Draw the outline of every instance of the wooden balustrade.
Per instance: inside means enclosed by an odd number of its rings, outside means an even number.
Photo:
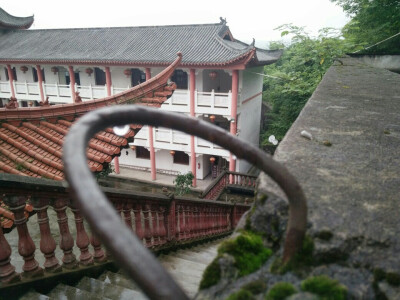
[[[255,189],[256,185],[257,176],[242,173],[227,171],[223,171],[205,190],[202,194],[201,198],[212,200],[217,200],[222,193],[225,188],[229,185],[230,186],[240,187],[244,189]]]
[[[14,213],[16,228],[18,232],[18,243],[19,253],[24,260],[22,277],[16,272],[11,259],[11,249],[7,240],[7,236],[0,231],[0,283],[6,284],[27,278],[41,276],[65,270],[79,270],[78,265],[89,266],[104,262],[108,260],[98,238],[87,232],[80,211],[70,201],[66,189],[61,183],[48,180],[29,178],[28,180],[14,175],[0,174],[0,187],[5,195],[3,199]],[[173,198],[163,195],[140,193],[103,188],[120,216],[125,223],[147,247],[156,250],[194,241],[211,238],[230,233],[249,206],[240,204],[236,205],[229,203],[180,197]],[[39,226],[40,238],[40,248],[44,264],[40,266],[34,255],[36,247],[29,233],[30,226]],[[56,214],[60,234],[58,246],[51,232],[51,225],[49,221],[49,211],[53,208]],[[36,213],[38,225],[28,223],[24,211],[25,204],[28,199],[28,195]],[[55,254],[57,246],[62,250],[61,264]],[[77,259],[73,252],[75,246],[80,251],[80,255]],[[36,183],[36,190],[32,189],[32,183]],[[70,228],[70,224],[74,224],[74,228]]]

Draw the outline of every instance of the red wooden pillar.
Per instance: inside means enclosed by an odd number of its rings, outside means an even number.
[[[107,96],[111,96],[112,94],[111,88],[112,84],[111,74],[110,69],[110,67],[105,67],[106,82],[107,92]]]
[[[33,277],[43,274],[43,270],[40,268],[38,263],[35,258],[35,252],[36,248],[34,243],[29,233],[24,212],[25,211],[26,199],[25,197],[15,196],[10,197],[6,197],[6,202],[9,206],[10,210],[14,213],[15,218],[14,223],[16,225],[18,233],[18,250],[19,254],[23,257],[24,263],[22,268],[24,272],[22,276]]]
[[[7,65],[7,69],[9,80],[11,93],[12,97],[16,98],[15,97],[15,93],[14,84],[13,85],[14,78],[12,69],[10,65]]]
[[[58,260],[55,256],[56,243],[54,239],[51,234],[48,215],[47,210],[49,206],[49,199],[39,199],[32,196],[31,200],[34,206],[34,210],[37,212],[37,218],[39,226],[40,232],[40,251],[44,254],[45,258],[45,262],[43,266],[47,272],[57,272],[61,270],[61,267]]]
[[[75,103],[76,98],[75,83],[76,83],[75,78],[75,74],[73,68],[73,66],[68,66],[69,73],[70,79],[70,86],[72,98],[73,102]]]
[[[110,67],[106,66],[108,67],[105,67],[106,82],[107,96],[111,96],[112,94],[111,88],[112,86],[112,81],[111,76]],[[114,158],[114,162],[115,170],[116,174],[120,174],[119,158],[117,157]]]
[[[232,135],[236,135],[237,131],[237,111],[238,91],[238,87],[239,79],[238,70],[233,70],[232,73],[232,89],[231,110],[231,115],[230,132]],[[235,172],[236,168],[236,162],[231,153],[230,155],[229,167],[229,171]]]
[[[151,178],[152,180],[156,180],[156,167],[155,156],[154,143],[153,128],[152,126],[148,126],[149,132],[149,140],[150,152],[151,172]],[[150,67],[145,69],[146,81],[150,79],[151,79],[151,71]]]
[[[40,65],[36,65],[37,74],[38,78],[39,91],[40,93],[41,101],[43,102],[45,101],[45,97],[43,87],[43,76],[42,71]]]
[[[190,115],[195,118],[195,79],[196,81],[195,69],[190,69]],[[194,136],[190,136],[191,158],[191,171],[194,176],[192,184],[193,184],[193,188],[197,186],[196,169],[196,161],[195,144],[195,140]]]

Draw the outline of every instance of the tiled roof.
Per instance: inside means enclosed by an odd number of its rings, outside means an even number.
[[[275,62],[279,58],[280,52],[262,50],[263,60],[256,59],[260,49],[256,49],[253,45],[248,45],[238,41],[226,40],[231,38],[229,28],[224,22],[214,24],[183,25],[165,26],[104,28],[24,30],[17,30],[6,32],[0,37],[0,61],[56,63],[115,64],[148,65],[165,65],[175,58],[173,54],[179,51],[185,54],[181,65],[194,66],[222,67],[236,64],[245,61],[246,63],[252,59],[257,63],[267,64]]]
[[[32,24],[34,20],[33,16],[27,17],[16,17],[9,14],[1,8],[0,9],[0,29],[25,29],[29,28]]]

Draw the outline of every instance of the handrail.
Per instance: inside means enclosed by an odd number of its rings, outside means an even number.
[[[65,165],[66,177],[71,186],[71,193],[96,235],[102,240],[119,263],[151,299],[187,299],[186,295],[156,259],[124,225],[105,196],[99,188],[86,163],[86,147],[92,136],[97,132],[111,126],[121,126],[132,123],[157,127],[165,127],[179,130],[191,135],[203,138],[224,147],[239,159],[244,159],[250,163],[257,166],[274,180],[287,195],[289,202],[289,217],[283,255],[283,263],[287,262],[300,250],[306,229],[307,221],[307,205],[303,191],[294,176],[290,174],[286,168],[264,152],[252,145],[247,144],[224,130],[206,122],[180,114],[164,112],[159,110],[131,105],[104,108],[88,113],[72,126],[64,144],[63,158]],[[119,234],[115,235],[116,229]]]

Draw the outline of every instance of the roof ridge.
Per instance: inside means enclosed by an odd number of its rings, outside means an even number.
[[[158,28],[165,27],[163,28],[184,27],[197,27],[216,26],[229,27],[224,24],[218,23],[202,23],[200,24],[183,24],[161,25],[156,25],[134,26],[126,26],[104,27],[93,27],[61,28],[47,28],[31,29],[28,31],[53,31],[60,30],[58,31],[69,30],[92,30],[113,29],[131,29],[135,28],[137,29],[154,28]]]

